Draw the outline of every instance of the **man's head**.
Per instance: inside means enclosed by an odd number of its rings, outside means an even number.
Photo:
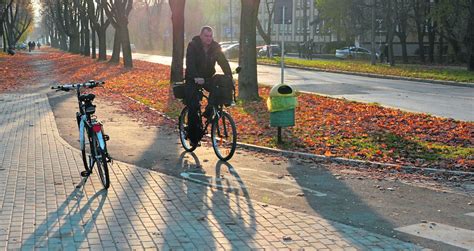
[[[208,26],[205,26],[201,28],[200,38],[204,46],[208,46],[212,43],[213,39],[213,30],[212,28]]]

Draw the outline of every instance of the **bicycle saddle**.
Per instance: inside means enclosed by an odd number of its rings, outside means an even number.
[[[79,96],[79,100],[84,102],[89,101],[93,101],[95,97],[95,95],[93,94],[84,94]]]

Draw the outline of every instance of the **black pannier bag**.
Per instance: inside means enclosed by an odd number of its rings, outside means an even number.
[[[211,79],[211,85],[209,99],[209,103],[213,105],[221,105],[230,106],[234,100],[235,88],[231,77],[225,75],[219,74],[215,74]]]
[[[174,97],[177,99],[184,99],[185,97],[185,84],[182,82],[174,82],[172,86]]]

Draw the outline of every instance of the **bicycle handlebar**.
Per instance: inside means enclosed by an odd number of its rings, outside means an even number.
[[[54,89],[58,91],[67,91],[74,90],[78,88],[94,88],[105,84],[106,83],[102,81],[98,81],[90,80],[90,81],[83,83],[75,83],[62,85],[52,86],[51,89]]]

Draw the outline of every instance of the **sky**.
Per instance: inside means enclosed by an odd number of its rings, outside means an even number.
[[[40,15],[40,6],[41,8],[39,0],[32,0],[32,3],[34,11],[34,18],[35,26],[38,26],[41,20]]]

